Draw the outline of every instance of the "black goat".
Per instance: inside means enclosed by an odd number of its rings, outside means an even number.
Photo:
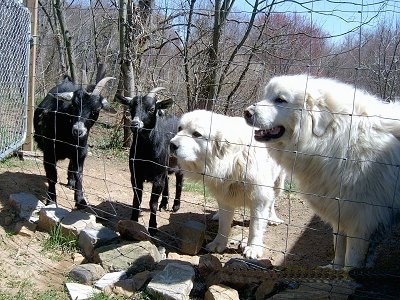
[[[155,88],[144,96],[137,96],[133,98],[124,97],[117,95],[118,100],[129,107],[132,119],[131,123],[131,127],[133,134],[133,141],[130,149],[129,164],[131,175],[131,181],[134,195],[133,200],[133,209],[131,219],[138,222],[140,207],[142,201],[143,183],[147,181],[152,183],[152,189],[150,201],[150,207],[151,213],[149,223],[149,234],[154,235],[157,231],[156,215],[158,200],[162,192],[162,198],[159,209],[167,209],[169,193],[168,180],[168,174],[175,173],[176,179],[176,192],[174,202],[172,209],[175,213],[180,207],[180,199],[182,190],[183,178],[183,174],[177,163],[176,157],[170,157],[169,148],[169,144],[172,137],[177,133],[178,121],[176,117],[165,117],[163,110],[171,106],[173,102],[171,98],[159,101],[156,98],[156,94],[161,88]]]
[[[51,202],[56,202],[56,190],[55,185],[57,181],[57,176],[56,161],[69,158],[68,175],[68,187],[75,189],[74,195],[75,205],[78,208],[84,208],[87,204],[84,198],[82,188],[82,178],[84,161],[87,155],[87,143],[89,131],[99,116],[100,110],[109,106],[107,100],[100,95],[102,89],[105,85],[113,77],[106,77],[101,80],[95,85],[89,85],[86,90],[76,84],[67,75],[62,82],[50,90],[44,99],[35,110],[34,115],[34,128],[35,132],[34,137],[39,147],[43,152],[43,159],[44,167],[48,183],[48,194],[47,205]]]

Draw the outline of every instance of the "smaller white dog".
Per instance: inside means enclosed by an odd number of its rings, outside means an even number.
[[[181,118],[177,135],[170,141],[171,154],[176,156],[181,167],[187,177],[203,182],[216,199],[219,207],[219,226],[218,233],[214,240],[205,246],[210,252],[222,252],[226,247],[235,208],[248,207],[250,211],[250,222],[248,242],[243,251],[244,256],[248,258],[257,258],[263,255],[263,234],[268,221],[277,224],[283,222],[276,215],[273,202],[283,189],[285,174],[282,170],[269,156],[268,151],[263,143],[256,142],[253,138],[253,129],[245,123],[244,118],[230,117],[204,110],[197,110],[184,114]]]
[[[363,267],[372,235],[380,229],[388,229],[399,213],[400,203],[400,183],[399,179],[400,151],[400,106],[396,103],[386,103],[374,96],[352,86],[332,79],[311,77],[306,75],[276,76],[267,84],[263,100],[249,107],[245,112],[247,123],[261,129],[255,131],[255,139],[264,142],[272,148],[269,152],[287,171],[291,171],[298,182],[301,190],[315,212],[325,221],[332,225],[334,233],[334,245],[335,255],[332,266],[338,268]]]

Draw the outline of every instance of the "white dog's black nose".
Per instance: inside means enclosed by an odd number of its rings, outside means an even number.
[[[170,142],[170,152],[173,153],[178,149],[178,146],[172,142]]]
[[[251,120],[252,116],[253,118],[253,113],[248,109],[247,108],[244,112],[244,118],[247,120]]]

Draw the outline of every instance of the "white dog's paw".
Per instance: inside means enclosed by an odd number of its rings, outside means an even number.
[[[343,265],[336,264],[330,263],[329,264],[322,266],[320,266],[320,268],[327,269],[339,270],[343,268]]]
[[[248,246],[245,246],[244,249],[243,254],[246,258],[251,259],[257,259],[261,257],[262,257],[264,250],[262,246],[256,245],[252,245]]]
[[[283,220],[275,216],[276,217],[272,217],[268,218],[268,225],[276,225],[283,224],[284,222]]]
[[[209,242],[206,246],[207,251],[211,252],[215,252],[219,253],[223,252],[226,248],[227,242],[225,242],[217,239],[217,238],[213,240],[215,241]]]

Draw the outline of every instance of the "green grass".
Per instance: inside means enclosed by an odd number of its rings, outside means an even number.
[[[298,190],[298,189],[293,181],[290,181],[286,180],[284,186],[285,192],[290,193],[294,191]]]
[[[26,300],[30,299],[35,300],[67,300],[69,299],[67,295],[64,291],[49,290],[49,291],[42,292],[38,292],[34,290],[32,290],[32,286],[30,285],[25,285],[20,288],[17,293],[13,294],[13,295],[0,292],[0,300]]]
[[[189,180],[185,180],[183,184],[183,186],[182,190],[185,192],[189,192],[198,194],[202,196],[206,199],[206,202],[213,202],[217,201],[215,199],[208,190],[206,186],[205,186],[200,182],[194,182]]]
[[[63,252],[74,252],[78,250],[77,240],[76,236],[63,234],[62,229],[61,231],[61,227],[58,223],[58,225],[54,226],[51,231],[49,237],[44,241],[43,245],[43,249],[46,251],[59,250]]]
[[[130,297],[118,295],[108,295],[102,292],[95,295],[88,299],[91,300],[139,300],[155,300],[162,299],[164,298],[156,297],[152,296],[145,292],[139,292],[135,293],[131,296]]]
[[[51,290],[40,293],[37,294],[39,295],[34,296],[33,300],[65,300],[69,299],[69,298],[64,291]]]
[[[206,186],[199,182],[195,182],[188,180],[187,179],[184,183],[183,187],[183,191],[201,194],[201,195],[205,196],[206,199],[213,199],[212,195],[211,195]]]

